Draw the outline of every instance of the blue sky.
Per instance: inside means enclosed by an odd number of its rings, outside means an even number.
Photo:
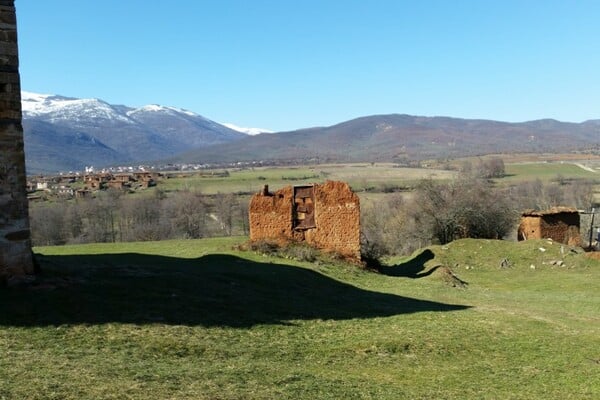
[[[577,122],[600,117],[600,1],[501,1],[303,0],[213,0],[100,0],[16,0],[19,34],[22,86],[24,90],[78,97],[97,97],[112,103],[138,106],[155,103],[188,109],[216,121],[280,131],[315,126],[330,125],[356,117],[375,114],[400,113],[520,121],[548,118]]]

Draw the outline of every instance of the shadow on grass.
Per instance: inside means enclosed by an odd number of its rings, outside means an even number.
[[[415,257],[403,263],[393,266],[382,266],[379,270],[383,275],[413,278],[422,278],[431,275],[440,266],[435,266],[426,271],[425,263],[435,257],[434,253],[430,249],[426,249]]]
[[[17,326],[40,326],[83,323],[96,324],[113,322],[143,324],[158,323],[178,325],[247,327],[259,324],[283,324],[294,319],[345,319],[379,317],[426,311],[449,311],[465,309],[469,306],[445,304],[368,291],[335,280],[314,271],[287,265],[260,263],[229,255],[209,255],[196,259],[185,259],[127,253],[104,255],[39,256],[43,272],[38,285],[27,289],[0,289],[0,325]]]

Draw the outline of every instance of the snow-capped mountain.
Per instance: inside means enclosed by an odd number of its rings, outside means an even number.
[[[111,120],[129,123],[134,122],[117,111],[110,104],[98,99],[81,99],[50,95],[46,95],[28,92],[22,92],[22,107],[24,118],[44,118],[52,122],[65,121],[70,121],[82,119],[96,119]]]
[[[222,125],[239,132],[241,132],[252,136],[257,135],[263,133],[274,133],[273,131],[261,128],[254,128],[240,127],[234,124],[230,123],[222,123]]]
[[[158,105],[149,105],[137,108],[120,105],[113,105],[99,99],[81,99],[61,96],[22,92],[22,103],[26,151],[29,173],[52,171],[59,169],[79,169],[91,164],[99,166],[119,162],[127,163],[168,158],[187,150],[233,141],[247,137],[244,133],[229,128],[195,113],[178,108]]]
[[[190,116],[199,116],[199,115],[187,110],[182,109],[173,107],[163,106],[155,104],[150,104],[152,105],[147,105],[127,112],[127,115],[133,115],[137,113],[150,112],[158,112],[174,114],[181,113]]]

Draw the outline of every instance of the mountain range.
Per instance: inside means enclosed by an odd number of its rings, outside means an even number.
[[[81,99],[52,95],[43,95],[22,91],[22,104],[26,161],[28,173],[35,173],[83,169],[87,165],[103,166],[120,163],[129,164],[142,161],[168,158],[187,150],[242,139],[248,135],[189,111],[173,107],[150,105],[138,108],[110,104],[98,99]]]
[[[305,162],[311,160],[326,162],[365,161],[402,161],[419,159],[446,158],[507,152],[562,152],[600,147],[600,120],[591,120],[580,123],[562,122],[550,119],[517,123],[444,117],[426,117],[401,114],[377,115],[358,118],[328,127],[316,127],[272,134],[259,133],[264,130],[241,128],[231,124],[221,124],[189,111],[173,107],[153,105],[137,108],[110,104],[98,99],[79,99],[53,95],[45,95],[23,92],[22,97],[27,170],[29,174],[74,170],[82,170],[86,165],[103,166],[119,164],[129,165],[154,160],[187,163],[227,163],[241,161],[288,161]]]
[[[547,119],[516,123],[487,120],[464,119],[445,117],[426,117],[398,114],[361,117],[332,126],[306,129],[269,135],[263,134],[234,142],[218,144],[207,149],[191,150],[177,157],[176,162],[225,162],[263,160],[294,160],[299,163],[314,160],[322,162],[376,161],[403,162],[409,160],[449,158],[499,153],[522,153],[563,152],[600,147],[600,120],[592,120],[581,123],[573,123]]]

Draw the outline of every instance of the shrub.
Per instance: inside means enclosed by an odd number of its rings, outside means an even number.
[[[488,238],[499,239],[505,236],[515,227],[518,215],[515,211],[506,192],[495,188],[486,180],[469,177],[446,183],[435,182],[431,180],[423,180],[417,187],[411,200],[406,201],[399,195],[389,197],[370,207],[363,208],[361,217],[362,235],[361,246],[364,260],[374,265],[383,257],[394,254],[408,254],[417,249],[433,243],[446,243],[461,238]]]
[[[500,239],[509,233],[516,223],[518,215],[511,206],[510,200],[505,192],[494,188],[491,184],[483,180],[472,178],[464,178],[444,184],[436,183],[430,180],[422,181],[416,191],[412,207],[413,213],[413,218],[419,218],[421,228],[434,240],[442,244],[461,238],[477,238]]]
[[[280,246],[276,242],[265,240],[260,240],[258,241],[250,242],[249,246],[250,250],[266,255],[273,255],[277,254]]]
[[[313,247],[305,244],[291,244],[281,249],[281,252],[286,256],[294,259],[300,261],[312,262],[316,261],[320,252]]]

